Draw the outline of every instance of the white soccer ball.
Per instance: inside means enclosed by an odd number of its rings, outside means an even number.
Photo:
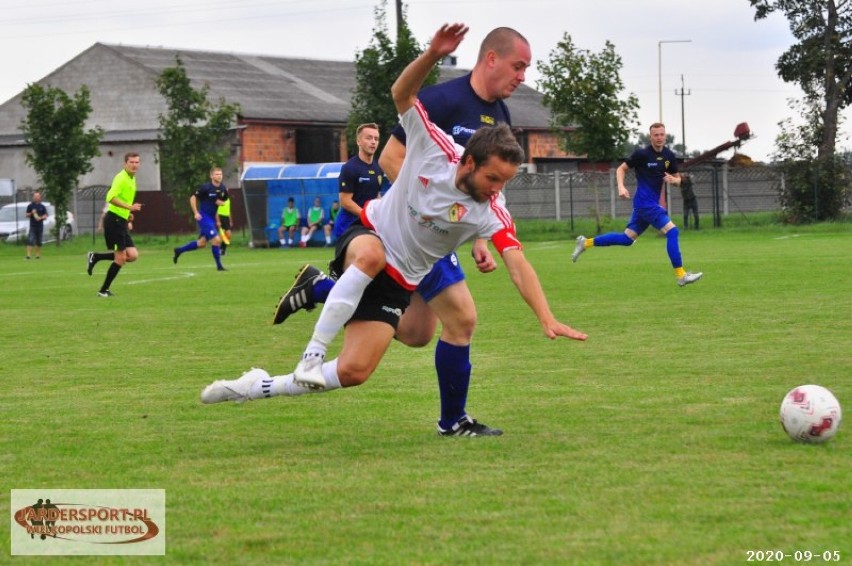
[[[827,389],[821,386],[811,384],[797,387],[788,392],[782,402],[780,409],[780,419],[785,432],[794,440],[807,443],[824,443],[831,439],[836,433],[840,425],[842,417],[840,404],[834,395]]]

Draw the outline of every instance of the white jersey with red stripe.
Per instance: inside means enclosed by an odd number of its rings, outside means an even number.
[[[459,247],[462,243],[475,238],[490,239],[499,253],[511,248],[520,249],[513,220],[505,205],[505,198],[502,192],[485,202],[478,202],[455,186],[456,174],[464,148],[454,143],[453,139],[432,123],[418,100],[413,107],[399,117],[406,132],[406,157],[392,188],[379,200],[370,201],[362,212],[362,222],[381,237],[386,251],[387,271],[398,283],[412,290],[428,274],[434,263]]]

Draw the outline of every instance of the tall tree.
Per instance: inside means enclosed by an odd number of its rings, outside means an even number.
[[[623,95],[624,85],[619,74],[622,67],[621,57],[617,55],[613,44],[607,41],[603,50],[598,54],[576,47],[567,32],[549,56],[549,60],[539,62],[537,67],[542,76],[537,86],[543,92],[543,103],[551,109],[551,122],[564,149],[577,155],[586,155],[591,161],[611,161],[623,156],[623,149],[636,129],[638,100],[634,94]]]
[[[26,162],[34,168],[42,185],[46,198],[54,205],[57,221],[53,229],[57,245],[61,242],[60,235],[69,206],[81,176],[93,170],[91,159],[99,154],[99,144],[103,134],[103,129],[97,126],[86,131],[85,124],[91,112],[90,92],[84,84],[71,99],[62,89],[30,83],[23,93],[22,104],[28,111],[20,127],[29,146],[26,152]]]
[[[755,21],[767,18],[772,12],[781,12],[787,18],[791,32],[798,42],[781,55],[776,65],[779,75],[784,81],[799,84],[809,100],[822,100],[821,123],[818,132],[818,145],[817,160],[827,164],[834,159],[840,111],[852,102],[852,0],[829,0],[804,2],[800,0],[749,0],[755,11]]]
[[[782,123],[782,133],[776,141],[776,158],[781,160],[786,179],[779,189],[787,220],[794,222],[831,219],[839,216],[852,197],[848,173],[836,155],[836,148],[841,112],[852,100],[852,0],[831,0],[804,2],[797,0],[749,0],[755,11],[755,20],[765,19],[773,12],[783,13],[797,42],[780,56],[776,66],[779,75],[784,81],[798,84],[805,94],[802,104],[805,121],[801,132],[793,132],[790,122]],[[811,155],[816,147],[816,157]]]
[[[818,220],[832,219],[839,216],[850,199],[850,168],[843,155],[836,155],[827,165],[816,158],[822,130],[821,123],[822,114],[820,99],[806,96],[804,100],[792,99],[787,102],[792,113],[798,120],[789,117],[778,123],[781,130],[775,141],[776,147],[773,157],[783,175],[783,181],[776,184],[782,212],[781,217],[784,222],[798,224]]]
[[[405,5],[397,5],[402,17],[398,17],[396,41],[392,40],[388,33],[386,5],[385,0],[374,10],[376,21],[371,41],[368,47],[355,55],[355,87],[351,101],[351,109],[348,117],[347,132],[349,155],[353,154],[357,151],[354,132],[359,124],[373,122],[379,125],[382,138],[386,140],[390,131],[397,123],[398,117],[390,92],[392,84],[406,66],[420,55],[423,51],[412,34],[405,20]],[[424,83],[424,86],[436,83],[438,74],[437,67]]]
[[[230,151],[225,143],[231,128],[236,122],[239,106],[221,99],[215,104],[208,100],[209,85],[204,85],[199,89],[193,89],[181,59],[177,57],[175,66],[164,69],[157,80],[158,89],[168,104],[168,113],[159,115],[158,156],[165,189],[171,195],[176,207],[189,210],[188,200],[197,188],[208,180],[209,169],[214,166],[224,167]]]

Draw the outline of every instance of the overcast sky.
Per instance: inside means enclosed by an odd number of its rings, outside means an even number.
[[[781,82],[773,68],[779,56],[793,41],[784,16],[776,15],[756,23],[748,0],[602,0],[594,3],[565,0],[410,0],[406,2],[409,25],[419,41],[424,44],[443,22],[463,22],[472,28],[457,54],[459,67],[472,68],[481,38],[495,26],[515,27],[531,41],[534,63],[527,75],[527,85],[536,88],[536,61],[546,60],[566,32],[578,47],[599,53],[609,39],[624,62],[621,75],[627,91],[637,94],[641,107],[639,115],[642,130],[658,118],[661,92],[664,123],[680,144],[684,127],[688,150],[707,150],[732,139],[736,123],[747,122],[757,136],[740,150],[757,160],[768,160],[779,130],[777,123],[789,114],[787,99],[800,96],[798,87]],[[4,0],[0,31],[0,102],[6,101],[97,42],[353,61],[354,54],[369,45],[375,24],[374,10],[380,0],[146,0],[142,2],[117,2],[113,0]],[[387,7],[390,31],[395,30],[395,3],[391,0]],[[681,89],[681,75],[687,96],[679,97],[674,92]],[[847,122],[841,131],[847,139],[851,128]],[[840,140],[840,147],[850,148],[849,139]],[[673,40],[692,40],[688,43],[662,43]],[[658,54],[662,52],[662,73],[658,66]],[[685,120],[680,119],[683,100]]]

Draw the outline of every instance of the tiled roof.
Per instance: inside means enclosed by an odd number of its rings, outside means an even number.
[[[92,109],[87,126],[99,125],[110,136],[133,135],[140,132],[149,133],[158,129],[158,116],[166,111],[166,105],[156,86],[156,80],[165,68],[175,66],[176,58],[180,58],[194,87],[209,86],[209,99],[216,101],[221,98],[240,105],[242,118],[252,120],[268,120],[307,124],[342,126],[346,124],[355,80],[355,62],[275,57],[261,55],[119,45],[97,43],[37,82],[60,88],[71,94],[85,84],[90,91]],[[548,129],[549,111],[541,104],[542,94],[522,84],[507,102],[514,126],[525,129]],[[20,94],[0,105],[0,140],[13,144],[20,134],[18,127],[25,115]],[[451,79],[469,71],[456,68],[442,68],[441,80]]]

